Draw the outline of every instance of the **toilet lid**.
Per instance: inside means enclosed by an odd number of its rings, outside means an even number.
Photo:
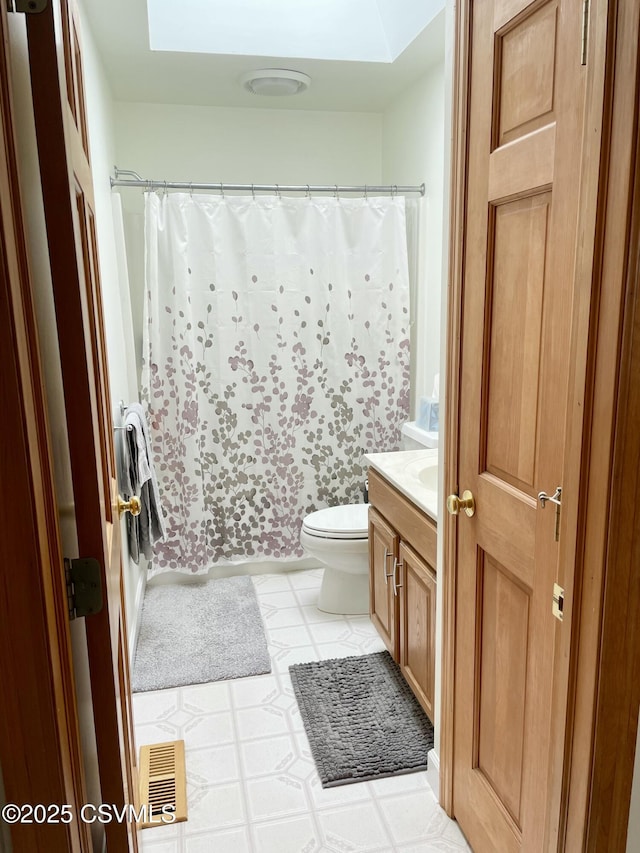
[[[314,512],[307,516],[303,524],[303,528],[308,534],[326,538],[345,539],[364,539],[368,537],[368,504],[352,504],[325,508]]]

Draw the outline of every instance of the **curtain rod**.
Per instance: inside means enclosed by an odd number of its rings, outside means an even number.
[[[328,193],[339,194],[352,193],[366,195],[370,193],[388,193],[392,195],[414,193],[424,196],[425,192],[425,183],[418,186],[390,185],[374,185],[352,186],[328,185],[287,185],[208,183],[163,181],[144,179],[134,171],[119,169],[115,167],[115,177],[110,178],[111,187],[135,187],[150,190],[162,190],[177,189],[191,191],[195,190],[216,191],[223,193],[227,191],[238,191],[250,193],[263,192],[279,194],[283,192],[298,192],[307,194],[316,193]],[[120,175],[130,175],[133,179],[121,179]]]

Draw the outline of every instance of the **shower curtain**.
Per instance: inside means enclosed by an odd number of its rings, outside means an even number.
[[[364,452],[398,450],[401,425],[409,416],[409,290],[404,198],[338,198],[222,197],[147,193],[146,198],[146,284],[142,394],[148,408],[154,455],[168,529],[166,541],[156,546],[151,571],[204,572],[216,564],[263,560],[291,560],[303,556],[298,535],[304,515],[323,506],[362,501]]]

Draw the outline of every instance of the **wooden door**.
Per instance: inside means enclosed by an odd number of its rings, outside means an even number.
[[[94,199],[89,153],[79,23],[69,0],[50,2],[44,12],[26,16],[36,130],[65,395],[79,556],[96,558],[101,565],[104,603],[103,611],[85,619],[102,800],[119,806],[136,801],[137,785],[131,709],[123,583],[113,435],[95,226]],[[108,851],[137,850],[135,824],[112,822],[105,825]]]
[[[0,725],[1,804],[64,804],[68,813],[77,814],[87,799],[75,689],[61,539],[58,526],[52,452],[47,413],[47,400],[36,324],[35,297],[23,217],[16,131],[20,129],[11,95],[11,75],[17,65],[5,4],[0,4],[0,221],[0,398],[4,402],[0,430],[0,530],[0,671],[2,675]],[[93,850],[89,825],[78,821],[67,822],[64,812],[56,814],[53,805],[46,811],[52,820],[48,824],[23,811],[26,821],[10,824],[0,819],[0,849],[21,853],[89,853]]]
[[[393,658],[398,661],[398,644],[397,640],[398,624],[398,602],[393,590],[392,577],[394,564],[398,556],[399,537],[375,509],[369,508],[369,551],[370,573],[370,616]]]
[[[432,568],[410,547],[406,543],[401,541],[399,549],[399,560],[397,570],[397,581],[399,586],[400,616],[399,636],[400,666],[403,674],[428,716],[433,721],[435,666],[436,577]]]
[[[469,121],[459,415],[459,488],[474,492],[476,515],[457,518],[456,658],[455,677],[453,812],[476,853],[542,851],[550,815],[547,788],[551,764],[550,743],[553,674],[557,632],[568,629],[552,616],[553,585],[560,571],[553,505],[542,509],[536,495],[542,490],[551,494],[561,484],[565,504],[577,501],[578,480],[569,481],[564,465],[575,256],[580,183],[585,70],[581,63],[582,3],[572,0],[479,0],[471,5]],[[572,563],[562,566],[564,579],[570,576]],[[586,341],[574,341],[578,352],[584,352]]]

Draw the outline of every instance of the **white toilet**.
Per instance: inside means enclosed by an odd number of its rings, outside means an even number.
[[[317,607],[324,612],[346,615],[360,615],[369,613],[368,527],[368,504],[355,504],[325,508],[312,513],[305,518],[300,535],[300,541],[306,552],[324,565],[324,573]]]

